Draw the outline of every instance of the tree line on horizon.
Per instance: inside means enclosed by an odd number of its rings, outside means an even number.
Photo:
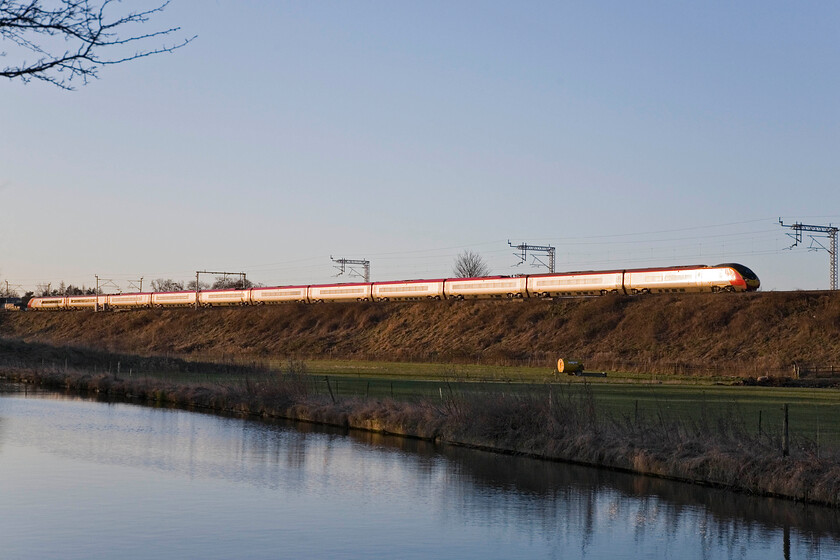
[[[41,297],[75,296],[82,295],[95,295],[96,291],[95,287],[77,286],[70,284],[66,285],[63,281],[53,289],[52,283],[38,284],[34,291],[26,292],[26,296]],[[199,282],[198,290],[214,289],[244,289],[259,286],[246,279],[226,277],[217,277],[213,283]],[[196,287],[196,281],[184,282],[179,282],[172,279],[160,279],[151,281],[151,292],[195,291]],[[17,297],[17,293],[9,294],[9,297]]]
[[[55,288],[52,283],[42,283],[37,285],[35,291],[26,291],[22,299],[26,302],[33,297],[53,297],[95,295],[97,289],[83,285],[78,286],[61,281]],[[490,274],[489,267],[479,254],[466,250],[456,257],[452,273],[459,278],[486,276]],[[198,282],[198,290],[219,289],[247,289],[255,287],[262,287],[263,285],[240,277],[218,276],[212,283]],[[163,292],[196,291],[196,281],[180,282],[170,278],[159,278],[151,281],[151,291],[156,293]],[[2,296],[9,298],[18,298],[18,291],[10,290]]]

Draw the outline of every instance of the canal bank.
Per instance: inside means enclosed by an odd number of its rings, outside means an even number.
[[[254,377],[241,386],[178,384],[147,378],[127,378],[119,375],[25,369],[6,369],[0,373],[5,379],[60,390],[96,394],[148,404],[185,407],[224,413],[288,419],[427,440],[448,444],[612,469],[744,492],[832,506],[840,506],[840,461],[806,442],[794,447],[788,456],[782,456],[780,439],[770,434],[749,435],[736,420],[711,422],[656,419],[611,418],[600,413],[594,399],[585,392],[572,394],[553,387],[529,394],[477,393],[464,394],[441,390],[440,398],[408,403],[391,399],[337,398],[310,393],[306,375],[272,373]]]

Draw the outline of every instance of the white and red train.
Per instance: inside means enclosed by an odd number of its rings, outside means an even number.
[[[623,294],[693,292],[740,292],[757,290],[760,284],[758,277],[748,268],[739,264],[731,263],[714,266],[691,266],[510,276],[331,284],[192,291],[35,297],[28,302],[27,308],[33,310],[120,309],[279,304],[295,302],[310,303],[353,301],[394,301],[443,300],[568,297],[603,295],[612,293]]]

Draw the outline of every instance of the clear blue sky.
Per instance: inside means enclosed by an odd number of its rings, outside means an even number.
[[[335,281],[330,256],[371,260],[373,280],[450,276],[455,255],[466,249],[480,253],[498,275],[539,271],[518,262],[506,240],[557,246],[557,271],[740,262],[754,269],[768,290],[828,288],[828,253],[794,249],[777,220],[840,225],[840,5],[835,3],[715,2],[313,2],[175,0],[150,27],[182,26],[180,37],[199,35],[192,44],[174,53],[104,68],[99,79],[70,93],[44,83],[0,82],[0,280],[29,289],[46,282],[93,285],[95,275],[112,279],[126,292],[130,280],[165,278],[190,280],[198,269],[245,271],[253,281],[269,285]]]

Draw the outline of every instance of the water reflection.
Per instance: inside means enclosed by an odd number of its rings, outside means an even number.
[[[365,550],[364,558],[377,555],[367,548],[371,536],[388,532],[390,556],[411,556],[438,546],[451,557],[497,557],[529,546],[542,556],[570,558],[629,557],[751,558],[834,557],[840,553],[840,519],[834,510],[767,498],[759,498],[656,479],[446,446],[438,446],[422,441],[283,422],[255,422],[175,410],[93,402],[53,394],[36,399],[19,395],[0,398],[0,461],[9,449],[34,447],[42,454],[88,465],[112,465],[200,481],[217,480],[255,489],[257,495],[278,496],[302,509],[322,502],[314,515],[326,523],[333,518],[364,533],[355,546]],[[424,530],[433,533],[434,539],[416,535]],[[405,554],[393,553],[402,543]],[[330,526],[327,533],[340,531]],[[423,548],[411,548],[417,541]]]
[[[652,539],[670,541],[676,546],[689,539],[688,533],[695,533],[701,544],[701,558],[716,558],[724,550],[728,557],[746,557],[751,545],[780,542],[773,557],[791,558],[791,531],[809,557],[819,557],[823,543],[829,547],[830,557],[836,552],[840,529],[840,515],[834,510],[770,498],[756,497],[654,478],[515,457],[478,453],[472,450],[365,433],[353,433],[349,436],[370,445],[395,448],[422,457],[446,457],[447,484],[456,491],[449,494],[458,504],[454,511],[481,515],[486,523],[499,522],[501,514],[510,515],[541,532],[551,531],[562,535],[581,534],[583,551],[601,533],[615,529],[616,523],[632,526],[632,539],[637,544]]]
[[[698,531],[703,537],[730,543],[734,534],[766,537],[766,532],[787,526],[816,544],[823,538],[834,543],[840,536],[840,514],[834,509],[765,497],[758,497],[654,478],[519,457],[484,453],[460,447],[435,445],[429,442],[351,431],[349,437],[372,447],[396,449],[428,462],[441,457],[446,458],[448,482],[456,487],[465,510],[495,508],[499,496],[531,497],[541,505],[540,516],[547,519],[574,518],[583,520],[582,527],[586,533],[592,533],[600,521],[622,517],[632,520],[635,534],[641,538],[650,526],[666,528],[675,535],[684,516],[696,517],[702,523]],[[563,515],[557,515],[557,507],[564,508]],[[486,496],[493,496],[493,500],[482,500]]]

